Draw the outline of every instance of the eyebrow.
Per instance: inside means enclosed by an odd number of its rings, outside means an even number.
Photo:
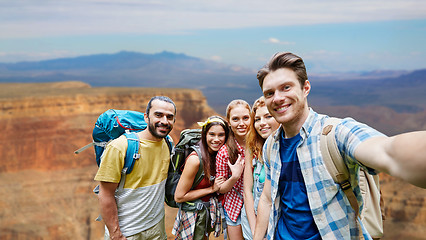
[[[174,116],[173,112],[172,114],[167,114],[163,112],[159,111],[154,111],[154,114],[159,114],[169,116]]]
[[[262,92],[264,96],[265,93],[271,92],[275,92],[270,88],[263,88]]]
[[[291,86],[295,85],[295,82],[290,80],[283,80],[282,82],[278,84],[275,88],[281,88],[282,86],[289,85],[293,85]],[[263,91],[264,92],[270,91],[273,89],[271,88],[265,88],[264,86]]]

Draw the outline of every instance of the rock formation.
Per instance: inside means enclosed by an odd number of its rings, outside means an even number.
[[[177,142],[181,129],[193,127],[194,122],[202,120],[215,113],[208,105],[205,98],[200,91],[184,89],[113,88],[93,88],[81,82],[67,82],[63,83],[29,84],[0,84],[0,125],[3,129],[0,139],[0,151],[1,155],[0,170],[1,187],[0,212],[0,239],[103,239],[103,223],[93,221],[99,213],[97,199],[92,190],[97,184],[93,179],[97,168],[94,158],[94,152],[92,148],[75,156],[74,151],[92,141],[91,132],[98,115],[110,108],[138,110],[144,112],[149,99],[156,95],[166,95],[173,99],[178,109],[176,123],[171,135]]]
[[[195,123],[214,113],[199,90],[177,89],[117,88],[93,88],[83,82],[63,82],[59,83],[25,84],[0,84],[0,125],[3,129],[0,139],[0,184],[0,239],[103,239],[103,223],[94,221],[99,213],[97,199],[92,190],[97,184],[93,179],[97,169],[92,148],[76,156],[73,152],[91,141],[91,132],[98,115],[110,108],[145,111],[148,100],[154,95],[167,95],[175,101],[178,110],[176,124],[171,134],[176,141],[182,129],[195,127]],[[387,218],[385,222],[385,239],[426,239],[426,190],[409,185],[389,176],[382,175],[381,181],[385,203],[385,211]],[[176,214],[176,209],[166,208],[167,233],[172,240],[170,228]]]

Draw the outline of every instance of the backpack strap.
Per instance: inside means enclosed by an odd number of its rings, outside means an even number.
[[[349,173],[338,148],[335,136],[335,129],[336,125],[340,123],[342,119],[334,118],[327,118],[325,121],[321,136],[320,137],[320,148],[324,163],[329,173],[332,177],[335,182],[339,184],[342,189],[347,197],[353,209],[355,212],[357,218],[359,214],[359,208],[357,200],[352,188],[351,184],[349,180]]]
[[[128,145],[125,158],[125,163],[123,168],[123,172],[125,171],[126,174],[128,174],[132,171],[134,164],[135,160],[139,159],[141,156],[139,153],[139,137],[137,133],[126,130],[124,134],[126,137],[128,141]],[[170,152],[171,154],[174,148],[173,145],[173,141],[172,141],[170,136],[168,134],[165,139],[166,142],[168,146]]]
[[[124,134],[127,139],[128,145],[126,153],[124,166],[122,172],[126,174],[128,174],[132,171],[134,164],[135,160],[136,160],[140,158],[139,149],[139,138],[137,134],[138,133],[126,131]]]
[[[174,154],[174,150],[173,141],[172,139],[168,134],[165,138],[165,140],[167,144],[171,155]]]
[[[139,149],[139,138],[137,134],[138,133],[126,131],[124,134],[128,141],[128,145],[126,153],[125,160],[123,168],[121,172],[121,178],[119,184],[118,189],[123,189],[126,178],[126,175],[130,173],[132,171],[134,164],[135,160],[139,159],[140,158],[140,154],[138,153]]]
[[[76,154],[78,154],[87,149],[97,144],[94,142],[92,142],[88,144],[73,152]]]
[[[193,189],[201,182],[204,177],[204,171],[202,157],[201,152],[198,146],[194,145],[189,147],[194,150],[199,158],[200,164],[192,185],[191,189]],[[201,210],[202,208],[203,207],[199,204],[202,203],[201,199],[195,199],[197,200],[185,202],[178,204],[180,210],[181,209],[187,211],[193,211],[194,209]],[[185,206],[191,206],[191,210],[187,210],[189,209]]]
[[[202,159],[202,155],[200,150],[198,146],[191,146],[191,150],[192,148],[197,154],[200,161],[200,163],[198,171],[196,175],[193,183],[192,188],[196,187],[202,180],[203,179],[205,174],[204,173],[203,163]]]

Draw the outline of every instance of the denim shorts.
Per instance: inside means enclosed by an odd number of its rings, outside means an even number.
[[[226,222],[228,226],[237,226],[241,225],[241,211],[240,214],[238,216],[237,220],[235,221],[237,222],[232,221],[229,217],[225,209],[224,208],[225,219],[226,217]]]

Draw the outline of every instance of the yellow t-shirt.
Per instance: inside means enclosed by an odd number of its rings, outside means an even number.
[[[135,189],[141,187],[145,187],[160,183],[167,178],[167,173],[170,160],[170,152],[167,144],[164,140],[157,142],[158,141],[141,140],[139,151],[141,158],[135,161],[133,169],[131,173],[127,174],[124,188],[130,188]],[[124,159],[127,147],[127,140],[125,136],[120,136],[120,137],[110,142],[105,149],[101,158],[101,163],[94,180],[101,181],[119,183],[121,176],[121,171],[124,165]]]
[[[130,236],[141,232],[150,228],[159,222],[164,216],[164,205],[165,185],[170,159],[170,152],[167,144],[164,140],[157,142],[156,141],[142,140],[140,144],[139,152],[141,155],[140,159],[136,160],[132,172],[127,174],[123,188],[117,188],[115,195],[117,205],[119,222],[120,228],[124,236]],[[101,163],[94,180],[101,181],[119,183],[121,178],[121,171],[124,165],[124,158],[127,147],[127,140],[125,136],[121,136],[108,144],[101,158]]]

